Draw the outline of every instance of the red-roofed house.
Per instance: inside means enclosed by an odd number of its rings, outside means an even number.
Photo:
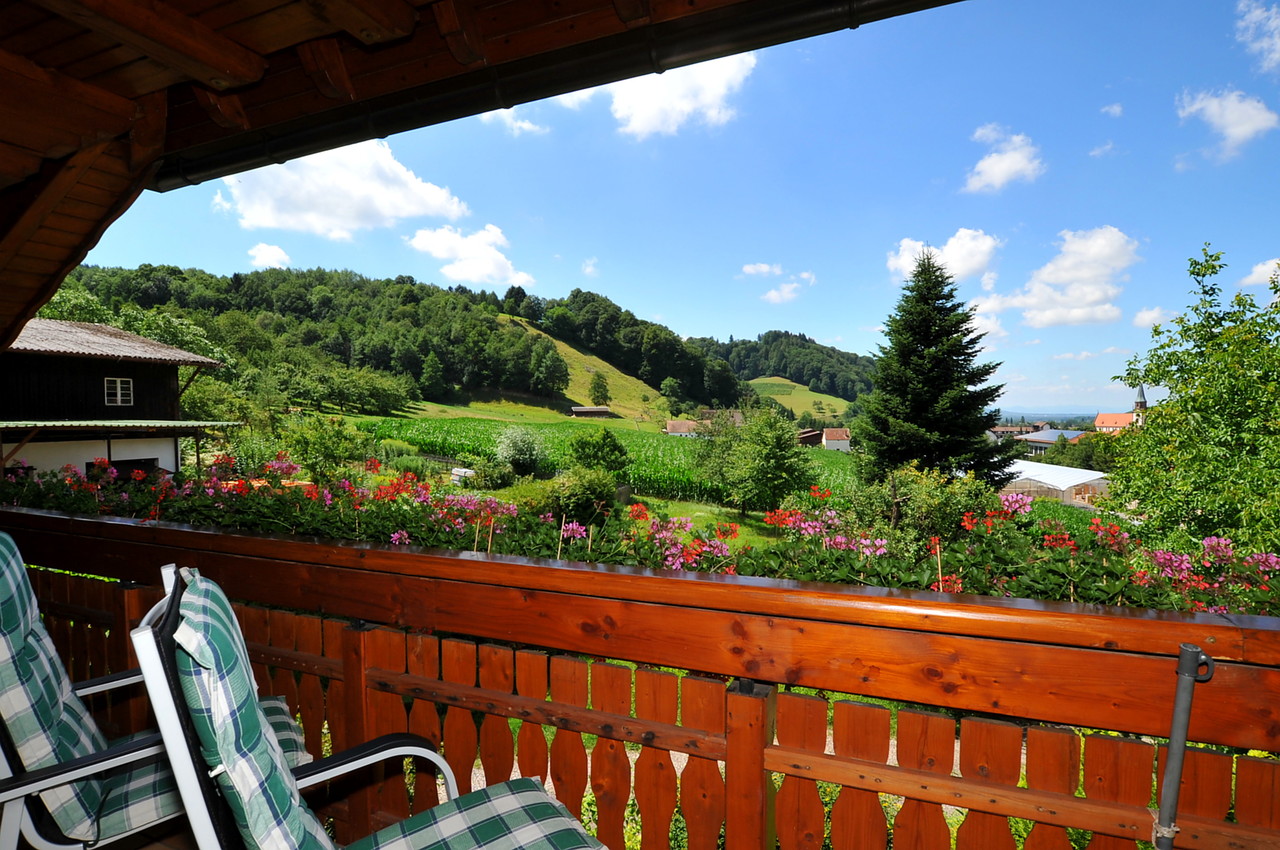
[[[848,428],[827,428],[823,430],[822,442],[824,449],[848,452],[851,450],[850,443],[850,432]]]
[[[1095,430],[1102,433],[1113,433],[1121,431],[1132,425],[1141,426],[1147,405],[1143,386],[1139,384],[1132,412],[1126,413],[1099,413],[1095,418]]]
[[[1112,433],[1120,431],[1128,427],[1133,423],[1134,413],[1099,413],[1095,418],[1094,426],[1096,431],[1102,433]]]

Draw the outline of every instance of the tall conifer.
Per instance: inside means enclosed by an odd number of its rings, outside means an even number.
[[[1020,449],[1014,444],[991,441],[986,432],[1000,421],[1000,412],[993,407],[1004,386],[987,383],[1000,363],[978,363],[982,335],[974,330],[972,311],[957,299],[953,280],[931,252],[920,256],[893,314],[886,322],[887,345],[880,347],[874,391],[864,400],[862,413],[854,423],[854,432],[867,456],[869,477],[879,481],[904,464],[917,460],[922,467],[952,472],[970,472],[998,487],[1012,478],[1007,468]]]

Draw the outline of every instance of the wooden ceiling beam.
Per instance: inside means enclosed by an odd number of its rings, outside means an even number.
[[[137,104],[133,101],[51,69],[44,68],[25,58],[0,49],[0,73],[6,84],[0,87],[0,116],[6,141],[35,155],[46,158],[61,158],[79,149],[128,132],[138,114]]]
[[[40,185],[29,187],[32,193],[28,202],[23,205],[20,212],[11,223],[0,232],[0,277],[4,274],[22,247],[43,224],[104,151],[110,142],[103,142],[81,150],[57,164],[47,164],[40,178],[34,178]]]
[[[38,5],[62,17],[135,48],[143,54],[216,90],[230,89],[258,81],[268,65],[263,57],[158,0],[30,0]]]
[[[619,19],[629,27],[649,23],[651,15],[650,0],[612,0],[614,9]]]
[[[326,97],[339,100],[355,101],[357,96],[339,46],[336,39],[328,38],[303,43],[298,46],[297,51],[303,68],[315,85],[318,91]]]
[[[412,34],[419,14],[415,8],[402,0],[308,0],[307,6],[311,13],[341,29],[366,44],[378,44],[402,38]]]
[[[42,161],[40,156],[28,150],[0,141],[0,189],[12,185],[33,175],[39,171]]]
[[[483,36],[469,5],[458,0],[437,0],[432,7],[438,30],[456,61],[463,66],[468,66],[484,61],[485,57]]]

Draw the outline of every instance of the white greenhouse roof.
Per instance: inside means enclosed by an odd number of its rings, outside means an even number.
[[[1015,460],[1008,469],[1015,474],[1015,480],[1032,480],[1060,490],[1064,490],[1087,483],[1107,479],[1106,474],[1097,471],[1036,462],[1024,460]]]

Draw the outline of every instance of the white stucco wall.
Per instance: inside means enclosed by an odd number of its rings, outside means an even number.
[[[96,458],[108,456],[107,439],[80,441],[29,443],[20,450],[10,465],[15,465],[19,459],[39,472],[60,470],[65,464],[73,464],[82,469]],[[175,445],[173,437],[145,437],[134,439],[114,439],[110,441],[110,458],[116,461],[156,458],[159,466],[168,470],[176,470],[179,464],[175,454]],[[13,446],[5,445],[5,455]]]

